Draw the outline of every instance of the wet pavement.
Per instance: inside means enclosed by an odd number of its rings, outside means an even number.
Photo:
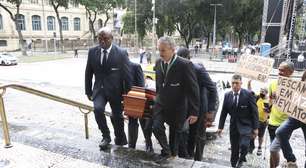
[[[10,131],[14,147],[8,149],[0,148],[0,167],[74,167],[74,165],[81,167],[94,167],[104,165],[110,167],[216,167],[214,168],[230,166],[229,159],[230,154],[229,147],[228,124],[225,126],[224,135],[220,138],[208,142],[205,148],[204,155],[204,162],[194,162],[190,160],[178,159],[174,159],[161,163],[155,159],[158,154],[150,154],[143,152],[145,147],[143,135],[140,130],[137,146],[137,151],[125,148],[121,148],[114,145],[108,152],[100,152],[98,146],[101,136],[95,122],[93,114],[89,114],[89,130],[90,136],[88,140],[85,139],[84,124],[83,116],[77,108],[62,104],[15,90],[8,89],[4,97],[5,106],[7,113]],[[85,58],[79,58],[27,64],[21,64],[17,66],[7,67],[0,66],[0,83],[18,82],[27,86],[91,105],[84,94],[84,71],[86,60]],[[294,150],[297,155],[299,167],[303,166],[305,144],[301,130],[296,130],[291,139]],[[268,160],[255,155],[256,149],[253,154],[248,156],[248,163],[245,167],[263,168],[268,166]],[[212,74],[213,80],[229,80],[231,74]],[[159,153],[160,149],[155,138],[153,138],[155,153]],[[127,134],[127,121],[124,128]],[[265,156],[268,158],[268,148]],[[235,64],[229,64],[228,67],[233,66]],[[36,159],[37,165],[34,164]]]

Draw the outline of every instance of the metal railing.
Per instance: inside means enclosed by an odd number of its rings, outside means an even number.
[[[0,111],[1,119],[3,127],[3,137],[6,149],[7,148],[12,147],[10,140],[8,123],[7,120],[4,104],[3,97],[6,92],[7,88],[11,88],[17,90],[45,98],[65,104],[73,106],[79,108],[80,112],[84,114],[85,135],[86,140],[87,139],[89,138],[88,123],[88,114],[93,111],[93,107],[85,104],[58,96],[42,91],[38,90],[28,87],[17,84],[8,84],[4,85],[0,85]],[[105,112],[106,115],[110,116],[110,112]]]

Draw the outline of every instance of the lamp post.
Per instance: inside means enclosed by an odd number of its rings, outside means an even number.
[[[152,30],[152,49],[153,47],[152,52],[152,54],[155,59],[156,53],[156,49],[155,36],[156,32],[154,31],[156,31],[155,24],[157,23],[157,19],[155,17],[155,0],[152,0],[152,6],[153,16],[152,23],[153,23]]]
[[[216,10],[217,6],[224,6],[221,4],[210,4],[210,6],[214,6],[214,18],[213,33],[213,54],[215,57],[215,52],[216,38]]]
[[[135,49],[137,54],[138,50],[137,52],[138,46],[138,39],[137,24],[137,0],[133,1],[135,2],[134,6],[135,4],[135,26],[134,24],[135,28]]]

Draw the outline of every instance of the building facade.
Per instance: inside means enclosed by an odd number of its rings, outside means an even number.
[[[59,35],[59,25],[57,20],[55,11],[48,0],[23,0],[23,1],[20,7],[20,14],[18,18],[18,26],[21,28],[23,36],[28,48],[35,47],[31,44],[36,44],[36,47],[48,51],[53,51],[56,45],[58,45]],[[76,4],[69,4],[68,10],[62,7],[59,8],[59,14],[62,22],[62,26],[64,41],[69,42],[78,42],[82,41],[85,43],[90,40],[91,34],[89,30],[89,20],[84,6]],[[20,49],[19,42],[18,33],[15,25],[7,11],[0,7],[0,51],[11,51]],[[102,27],[102,20],[104,20],[104,15],[98,15],[95,24],[95,28],[96,30]],[[11,13],[16,14],[16,8],[11,4],[6,2],[6,0],[0,0],[1,3],[10,9],[13,9]],[[112,20],[107,23],[112,25]],[[74,45],[73,43],[69,43],[69,45]]]

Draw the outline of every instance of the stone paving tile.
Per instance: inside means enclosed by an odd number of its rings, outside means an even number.
[[[80,168],[84,167],[89,168],[100,168],[107,167],[98,164],[92,163],[82,160],[72,158],[59,154],[54,153],[39,149],[29,146],[17,143],[18,142],[13,142],[14,146],[11,148],[0,148],[0,167],[3,168]]]

